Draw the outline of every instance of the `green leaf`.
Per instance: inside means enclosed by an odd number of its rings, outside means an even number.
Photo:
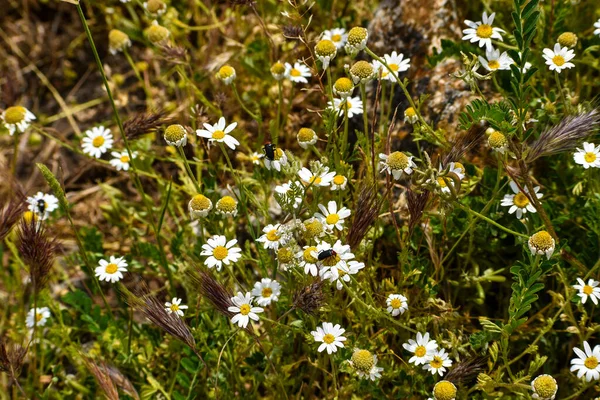
[[[63,296],[61,300],[65,303],[70,305],[74,308],[80,312],[85,314],[89,314],[91,309],[92,303],[92,299],[84,292],[78,289],[69,292]]]
[[[181,360],[181,364],[186,371],[194,375],[197,371],[198,363],[193,361],[189,358],[184,358]]]

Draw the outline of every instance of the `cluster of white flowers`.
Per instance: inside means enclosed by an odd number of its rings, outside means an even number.
[[[111,149],[114,143],[114,139],[110,130],[104,127],[100,126],[85,131],[82,141],[82,152],[94,158],[100,158]],[[111,153],[112,159],[108,162],[119,171],[123,170],[127,171],[130,167],[132,158],[135,159],[137,156],[137,152],[132,152],[130,157],[128,150],[112,151]]]
[[[417,332],[416,339],[409,339],[408,343],[403,344],[403,348],[414,355],[409,359],[409,363],[414,363],[415,366],[423,365],[423,369],[430,371],[433,375],[438,374],[442,376],[453,363],[448,354],[443,348],[438,348],[438,343],[434,340],[430,340],[428,331],[424,334]]]

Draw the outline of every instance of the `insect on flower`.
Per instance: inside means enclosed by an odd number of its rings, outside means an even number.
[[[338,254],[332,249],[322,250],[318,255],[318,260],[320,261],[327,260],[325,259],[332,257],[334,257]]]

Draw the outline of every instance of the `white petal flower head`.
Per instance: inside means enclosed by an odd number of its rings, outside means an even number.
[[[429,359],[423,367],[424,371],[425,370],[431,371],[432,375],[439,374],[441,377],[446,372],[446,368],[451,367],[453,362],[449,357],[448,353],[446,353],[444,349],[439,349],[434,351],[431,355]]]
[[[575,163],[582,165],[586,169],[591,168],[600,168],[600,145],[596,146],[595,144],[587,142],[583,142],[583,148],[577,148],[577,152],[573,155]]]
[[[544,374],[535,378],[531,383],[532,391],[533,391],[532,398],[542,400],[554,400],[558,389],[557,381],[550,375]]]
[[[464,166],[459,162],[451,162],[448,167],[448,172],[454,174],[458,179],[462,181],[465,177],[466,170]],[[444,193],[451,193],[451,189],[448,186],[448,184],[454,186],[454,180],[449,176],[447,175],[444,177],[441,176],[437,178],[437,185],[440,190]],[[439,169],[440,172],[444,171],[444,168],[440,164]]]
[[[486,51],[486,58],[479,56],[479,60],[483,67],[489,71],[493,72],[499,70],[510,70],[510,65],[515,62],[508,56],[507,52],[500,53],[500,50],[496,49],[491,49],[487,48]]]
[[[388,155],[381,153],[379,154],[380,164],[380,173],[386,172],[392,175],[395,180],[399,180],[403,173],[409,175],[413,173],[413,168],[416,168],[416,164],[412,161],[414,156],[408,156],[404,153],[399,151],[395,151]]]
[[[269,170],[273,169],[279,172],[281,171],[281,167],[288,165],[288,159],[286,154],[280,147],[276,147],[273,153],[273,160],[266,156],[264,158],[265,167]]]
[[[410,58],[405,59],[403,54],[394,51],[390,54],[385,54],[383,58],[388,67],[383,64],[377,60],[373,60],[373,64],[376,72],[376,76],[388,81],[397,82],[398,73],[407,71],[410,67]],[[390,71],[390,68],[394,73],[393,75]]]
[[[550,259],[554,251],[555,247],[555,241],[553,237],[546,231],[542,230],[534,234],[529,238],[528,243],[529,248],[533,255],[546,255],[547,259]]]
[[[463,36],[462,40],[468,40],[472,43],[478,42],[480,48],[486,45],[486,49],[492,49],[492,39],[503,41],[502,35],[505,31],[499,28],[492,26],[495,15],[493,12],[488,18],[487,12],[483,12],[482,21],[473,22],[469,20],[465,20],[465,23],[469,28],[463,30]]]
[[[421,334],[419,331],[416,336],[416,340],[409,339],[408,343],[403,343],[403,348],[415,355],[409,359],[409,363],[413,363],[416,365],[426,364],[429,359],[434,353],[438,346],[436,340],[429,340],[429,333]]]
[[[184,311],[182,311],[188,308],[188,306],[187,305],[181,304],[182,300],[181,298],[174,297],[171,302],[166,302],[165,305],[165,309],[169,315],[170,314],[174,313],[180,316],[184,316]]]
[[[13,106],[7,108],[0,116],[0,118],[3,122],[5,126],[8,130],[11,136],[18,132],[24,132],[30,125],[32,121],[36,119],[35,115],[30,111],[24,107],[20,106]]]
[[[303,247],[303,250],[298,252],[296,256],[300,261],[299,266],[304,269],[305,274],[309,274],[313,276],[317,276],[318,270],[318,250],[316,246],[307,246],[309,245]]]
[[[338,115],[342,117],[346,111],[347,117],[351,118],[356,115],[359,115],[363,113],[363,104],[362,100],[358,97],[349,97],[345,99],[333,98],[334,103],[332,107],[331,101],[328,101],[327,105],[328,105],[327,109],[334,110],[338,110]]]
[[[43,220],[47,219],[51,213],[59,208],[58,199],[54,195],[50,194],[46,194],[42,192],[39,192],[35,195],[27,198],[28,208],[31,211],[41,218]]]
[[[358,376],[362,379],[370,379],[371,381],[375,381],[381,377],[381,372],[384,369],[376,366],[378,359],[376,355],[367,350],[355,348],[352,356],[349,363],[354,369]]]
[[[347,41],[348,36],[344,28],[335,28],[333,29],[324,31],[321,37],[323,39],[332,41],[335,45],[337,49],[343,48]]]
[[[357,53],[365,48],[368,40],[368,30],[362,27],[354,27],[348,32],[347,41],[344,48],[349,55],[353,56]]]
[[[197,194],[192,198],[188,204],[188,209],[190,213],[190,218],[193,220],[206,217],[210,211],[213,207],[212,201],[202,194]]]
[[[328,279],[332,284],[335,283],[337,290],[342,290],[344,286],[342,282],[350,283],[351,281],[350,275],[356,274],[365,267],[364,263],[355,260],[351,260],[343,263],[339,263],[334,267],[329,268],[322,273],[322,279]]]
[[[263,278],[260,282],[256,282],[253,289],[251,293],[256,301],[260,306],[266,306],[270,305],[274,301],[278,301],[279,296],[281,292],[281,285],[277,282],[268,278]]]
[[[167,143],[172,146],[179,147],[187,145],[187,131],[182,125],[178,124],[174,124],[169,126],[165,130],[164,134],[164,138]]]
[[[596,281],[593,279],[589,279],[587,285],[582,278],[576,278],[579,284],[572,287],[578,290],[578,295],[581,299],[582,304],[585,304],[589,296],[595,305],[598,305],[598,300],[600,300],[600,287],[598,287],[600,282]]]
[[[588,382],[600,379],[600,345],[594,346],[593,351],[587,341],[583,341],[584,351],[576,347],[573,350],[577,357],[571,360],[572,365],[570,369],[571,372],[577,372],[577,378],[583,378]]]
[[[293,66],[289,63],[285,63],[286,72],[285,74],[292,82],[299,83],[308,83],[308,78],[312,76],[310,69],[303,63],[296,61]]]
[[[323,350],[327,350],[327,353],[330,354],[337,352],[338,348],[344,348],[343,342],[346,341],[346,337],[342,336],[345,331],[339,324],[334,325],[328,322],[324,322],[321,327],[317,327],[317,330],[311,332],[314,338],[315,342],[323,342],[318,348],[318,352],[322,352]]]
[[[230,84],[235,80],[236,76],[236,72],[234,68],[232,66],[228,65],[223,65],[219,70],[216,75],[217,79],[221,80],[224,84],[228,85]]]
[[[414,124],[419,121],[419,117],[416,111],[413,107],[409,107],[405,110],[404,115],[404,122],[412,124]]]
[[[226,195],[218,200],[215,206],[215,209],[217,213],[227,216],[237,216],[237,208],[238,202],[231,196]]]
[[[341,190],[345,190],[347,185],[348,179],[343,175],[339,174],[335,175],[331,183],[331,189],[332,191]]]
[[[112,166],[116,168],[117,172],[122,170],[127,171],[129,168],[132,160],[130,159],[129,154],[127,150],[124,150],[120,152],[111,152],[112,157],[114,158],[109,161]],[[137,155],[137,152],[132,152],[133,159],[135,159]]]
[[[237,243],[237,239],[234,239],[227,241],[226,237],[222,235],[216,235],[208,239],[206,244],[202,245],[202,252],[199,254],[203,256],[208,256],[204,263],[208,268],[216,267],[219,272],[224,264],[227,265],[237,262],[241,257],[241,249],[235,246]]]
[[[239,327],[246,328],[250,320],[258,321],[260,316],[256,315],[265,311],[260,307],[252,307],[252,296],[249,291],[245,295],[240,292],[238,292],[236,296],[231,298],[231,302],[235,305],[228,307],[228,311],[236,314],[231,318],[231,322],[235,324],[237,323]]]
[[[231,150],[235,150],[235,149],[240,143],[232,136],[228,134],[233,131],[237,125],[237,122],[234,122],[226,126],[226,122],[224,117],[221,117],[217,123],[212,125],[205,123],[203,125],[205,129],[200,129],[196,130],[196,134],[200,137],[208,139],[209,144],[213,142],[223,143],[228,146]]]
[[[598,29],[595,29],[593,33],[596,35],[600,36],[600,18],[598,21],[594,23],[594,27]]]
[[[127,268],[128,264],[124,257],[118,257],[110,256],[109,261],[103,260],[103,259],[99,261],[99,266],[95,268],[95,276],[97,276],[100,281],[105,281],[114,283],[117,282],[123,278],[123,272],[127,272]]]
[[[96,158],[99,158],[111,148],[113,144],[113,136],[110,130],[104,127],[100,126],[86,131],[85,136],[82,141],[82,148],[84,153]]]
[[[320,255],[322,260],[318,260],[317,265],[319,268],[322,279],[328,279],[333,282],[339,278],[341,269],[346,272],[348,271],[347,262],[355,258],[354,254],[350,252],[350,245],[342,245],[341,241],[337,240],[333,245],[323,241],[317,245],[316,258],[318,259]],[[329,255],[326,258],[325,255]]]
[[[404,313],[408,310],[408,306],[407,299],[405,296],[398,294],[390,294],[386,301],[387,307],[387,311],[394,317]]]
[[[260,165],[260,161],[264,156],[265,155],[257,152],[253,152],[249,157],[249,159],[252,163],[256,165]]]
[[[40,307],[42,308],[30,309],[26,317],[26,326],[29,328],[33,328],[35,323],[36,327],[44,326],[47,322],[50,317],[51,317],[51,313],[48,307]]]
[[[561,47],[559,43],[556,43],[553,50],[548,48],[543,49],[543,56],[546,61],[546,63],[551,71],[553,70],[559,73],[564,69],[570,69],[576,66],[571,61],[575,56],[574,51],[566,47]]]
[[[316,143],[318,139],[316,132],[312,129],[303,127],[304,128],[300,128],[297,134],[297,139],[298,143],[303,149],[307,149]]]
[[[338,207],[336,202],[332,200],[328,202],[327,208],[321,204],[318,205],[318,207],[321,211],[321,213],[315,213],[315,217],[319,219],[324,224],[326,228],[330,233],[334,228],[342,232],[343,228],[344,220],[350,216],[351,211],[345,207],[338,210]]]
[[[507,194],[501,201],[501,206],[510,207],[508,213],[512,214],[516,212],[516,218],[521,219],[526,212],[536,213],[536,209],[531,202],[529,198],[529,189],[524,188],[525,192],[522,192],[514,181],[510,181],[510,186],[514,194]],[[543,198],[543,194],[539,193],[540,187],[538,186],[533,188],[537,199]]]
[[[321,39],[316,45],[314,49],[315,55],[321,62],[324,70],[328,68],[330,63],[335,57],[337,53],[337,48],[335,44],[331,40],[325,39]]]
[[[258,242],[262,242],[265,249],[272,249],[277,250],[280,245],[285,245],[289,239],[289,235],[284,232],[280,224],[273,225],[269,223],[263,230],[263,235],[257,239]]]
[[[319,186],[322,187],[329,186],[333,179],[336,174],[335,171],[329,172],[329,167],[324,167],[320,173],[316,174],[311,171],[304,166],[298,173],[298,175],[306,186],[311,185],[311,187]]]

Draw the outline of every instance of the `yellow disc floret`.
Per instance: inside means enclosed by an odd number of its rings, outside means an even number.
[[[25,119],[27,111],[24,107],[18,106],[13,106],[6,109],[4,115],[4,119],[7,124],[16,124],[23,121]]]
[[[387,159],[387,165],[392,169],[399,170],[403,170],[409,166],[409,158],[402,152],[397,151],[390,154]]]
[[[174,124],[167,127],[164,133],[165,140],[168,142],[173,143],[179,142],[181,140],[185,137],[187,132],[183,126],[178,124]]]
[[[155,23],[146,29],[145,33],[148,40],[154,44],[159,44],[167,40],[170,34],[168,29]]]
[[[550,234],[546,231],[542,230],[543,231],[538,232],[531,236],[529,240],[529,244],[536,249],[540,251],[546,251],[554,247],[554,240]]]
[[[354,85],[350,79],[345,77],[340,78],[335,81],[333,89],[339,94],[340,93],[351,93],[354,88]]]
[[[286,264],[291,262],[294,258],[294,253],[289,248],[283,247],[277,251],[277,258],[280,263]]]
[[[372,77],[374,73],[374,69],[371,63],[366,61],[362,60],[354,63],[350,69],[350,73],[355,81],[355,82],[360,81],[368,80]]]
[[[374,356],[367,350],[356,349],[351,357],[352,365],[355,369],[359,370],[365,373],[369,373],[375,364]]]
[[[116,29],[112,29],[109,33],[109,48],[116,50],[121,50],[130,45],[130,40],[127,34],[121,31]]]
[[[572,32],[563,32],[558,38],[558,42],[561,46],[565,46],[571,48],[575,47],[577,45],[578,39],[577,35]]]
[[[348,44],[354,47],[359,47],[365,43],[368,38],[368,32],[366,28],[360,27],[354,27],[349,31],[347,40]]]
[[[320,40],[315,47],[315,52],[317,56],[327,57],[328,56],[330,57],[335,55],[337,50],[337,49],[334,43],[330,40],[324,39],[325,40]]]
[[[506,146],[508,142],[506,136],[500,132],[494,130],[489,136],[488,138],[488,142],[491,148],[495,149],[502,148]]]
[[[433,393],[435,400],[455,400],[457,393],[457,389],[455,385],[451,382],[446,380],[441,380],[443,381],[438,382],[434,387]]]
[[[234,213],[237,209],[237,201],[230,196],[225,196],[218,200],[216,204],[216,209],[221,212],[226,213]]]
[[[298,130],[297,138],[299,142],[310,142],[314,140],[316,135],[315,131],[309,128],[300,128],[299,132]]]
[[[211,201],[207,197],[202,194],[196,194],[192,199],[190,203],[190,207],[195,211],[201,211],[209,209],[212,205]]]
[[[556,393],[558,388],[556,380],[550,375],[545,374],[537,377],[532,383],[532,387],[536,394],[540,397],[544,399],[548,399],[553,397]]]

